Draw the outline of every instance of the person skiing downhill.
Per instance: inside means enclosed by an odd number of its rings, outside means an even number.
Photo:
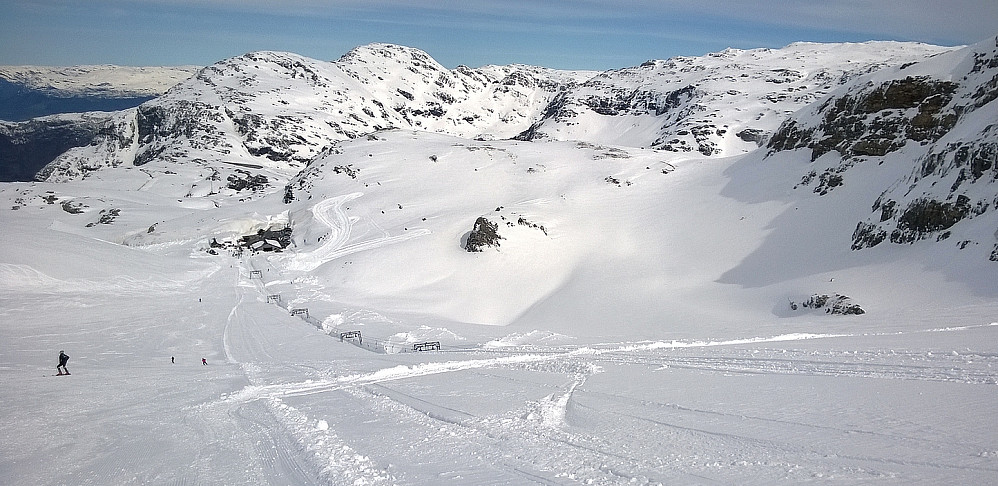
[[[57,375],[69,375],[68,369],[66,367],[67,362],[68,364],[69,356],[64,353],[61,349],[59,357],[59,363],[57,367]]]

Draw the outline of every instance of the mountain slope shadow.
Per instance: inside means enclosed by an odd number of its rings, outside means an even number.
[[[742,158],[726,170],[724,175],[730,178],[721,195],[749,205],[775,202],[786,207],[768,222],[760,222],[766,235],[759,243],[739,264],[722,274],[718,282],[752,288],[761,287],[823,273],[902,258],[902,252],[888,250],[859,252],[850,250],[852,234],[858,220],[870,212],[870,206],[887,181],[895,179],[894,170],[880,166],[867,167],[866,173],[830,194],[819,196],[805,187],[795,189],[795,185],[810,167],[807,156],[791,152],[774,154],[766,158],[761,151]]]

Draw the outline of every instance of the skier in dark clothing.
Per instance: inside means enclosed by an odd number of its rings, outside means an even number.
[[[69,375],[68,369],[66,367],[69,357],[64,351],[60,351],[59,359],[59,363],[57,369],[58,375]]]

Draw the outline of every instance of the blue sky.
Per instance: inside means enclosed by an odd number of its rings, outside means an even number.
[[[334,60],[355,46],[376,42],[397,43],[422,49],[446,66],[520,63],[567,69],[609,69],[637,65],[644,61],[682,55],[697,56],[727,48],[780,47],[795,41],[856,42],[871,40],[898,40],[950,45],[973,43],[998,34],[998,0],[657,0],[549,0],[545,1],[427,0],[109,0],[0,0],[0,65],[65,65],[88,64],[155,65],[207,64],[255,50],[289,51],[319,59]]]

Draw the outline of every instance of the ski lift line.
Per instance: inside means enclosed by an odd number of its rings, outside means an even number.
[[[344,335],[341,340],[372,351],[386,353],[392,352],[397,353],[426,352],[430,351],[454,353],[481,352],[496,352],[496,349],[484,348],[480,346],[456,346],[443,344],[438,341],[432,341],[436,344],[431,347],[423,346],[418,351],[415,347],[425,343],[399,342],[384,338],[367,336],[360,338],[360,332],[353,329],[347,330],[334,326],[326,329],[329,334],[341,335],[345,333],[357,332],[358,340],[348,339]],[[289,311],[290,315],[296,316],[323,331],[322,321],[309,314],[308,308],[293,308],[289,309],[280,294],[268,294],[266,303],[272,303],[284,309]],[[266,292],[266,287],[262,277],[262,271],[256,268],[252,261],[241,261],[249,270],[250,280],[260,280],[255,283],[262,294]],[[253,274],[260,277],[252,278]]]
[[[384,354],[393,351],[397,353],[422,352],[432,351],[454,353],[482,352],[512,355],[530,353],[558,353],[554,350],[548,350],[484,347],[480,345],[472,346],[449,345],[434,341],[435,345],[431,347],[424,346],[416,350],[416,346],[427,343],[399,342],[384,338],[368,336],[350,343],[376,352],[380,349]],[[322,321],[309,314],[308,308],[296,308],[288,309],[280,294],[272,294],[267,297],[269,303],[273,303],[321,330],[323,329]],[[360,331],[352,330],[346,330],[336,326],[326,328],[332,334],[341,336],[341,343],[350,338],[345,335],[356,331],[359,335]],[[271,298],[276,295],[276,299]]]
[[[440,350],[441,346],[440,341],[429,341],[425,342],[419,343],[414,343],[412,347],[413,352],[420,352],[429,351]]]

